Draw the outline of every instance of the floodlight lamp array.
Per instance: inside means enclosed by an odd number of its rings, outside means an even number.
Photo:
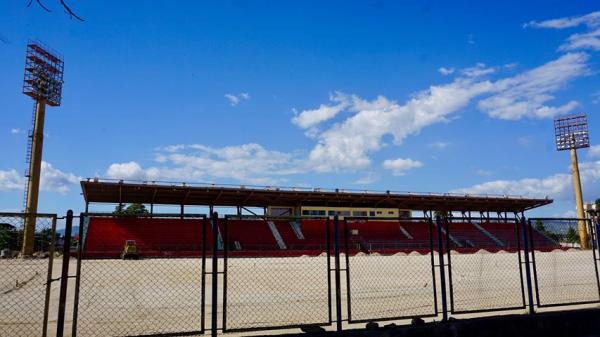
[[[555,131],[555,135],[556,147],[558,151],[562,151],[566,150],[584,148],[590,147],[587,116],[583,114],[581,115],[575,115],[554,119]]]
[[[60,106],[62,97],[63,75],[64,63],[62,59],[49,51],[38,42],[30,42],[27,47],[25,71],[23,87],[23,93],[37,100],[42,100],[47,104],[51,106]]]

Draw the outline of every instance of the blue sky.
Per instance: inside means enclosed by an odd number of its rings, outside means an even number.
[[[0,159],[0,210],[21,210],[26,137],[34,102],[20,92],[27,39],[38,39],[64,55],[65,77],[62,107],[48,108],[40,211],[57,212],[83,208],[78,179],[88,177],[360,189],[505,194],[555,198],[556,203],[539,211],[549,216],[574,213],[568,154],[554,151],[552,119],[559,114],[588,113],[592,143],[600,126],[596,111],[600,107],[599,68],[600,32],[600,8],[589,1],[528,1],[480,2],[310,1],[285,2],[247,1],[197,2],[153,1],[69,1],[70,6],[86,21],[71,20],[55,0],[45,0],[51,14],[34,5],[27,9],[25,0],[0,2]],[[600,147],[580,151],[585,200],[600,198]]]

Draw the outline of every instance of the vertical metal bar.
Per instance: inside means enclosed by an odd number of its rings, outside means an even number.
[[[55,215],[52,218],[51,232],[51,236],[48,249],[49,253],[49,258],[48,263],[46,283],[45,296],[44,314],[43,321],[43,328],[42,337],[46,337],[47,335],[48,318],[52,278],[53,268],[54,253],[56,234],[56,225],[57,219]]]
[[[438,313],[437,292],[436,278],[435,273],[435,262],[434,258],[435,254],[433,238],[433,230],[432,221],[431,217],[428,217],[426,212],[424,212],[424,215],[427,219],[429,234],[429,243],[431,262],[432,279],[434,302],[434,311],[436,315]]]
[[[332,314],[332,305],[331,282],[331,260],[330,262],[331,256],[331,248],[330,229],[330,225],[329,218],[327,218],[325,224],[326,228],[326,243],[325,248],[326,246],[327,264],[327,271],[328,293],[328,309],[329,323],[333,323]]]
[[[336,295],[335,303],[336,305],[336,329],[338,332],[342,332],[342,323],[341,292],[341,288],[340,265],[340,255],[339,232],[339,216],[335,214],[334,219],[334,241],[335,263],[335,273]]]
[[[447,300],[446,289],[446,283],[445,272],[443,247],[442,230],[442,223],[441,218],[440,215],[436,216],[436,225],[437,229],[438,241],[440,276],[441,295],[442,311],[442,320],[447,322],[448,316]]]
[[[83,251],[84,239],[83,233],[84,229],[84,219],[88,215],[80,214],[79,228],[78,232],[79,238],[77,249],[77,260],[75,288],[73,313],[72,330],[71,337],[77,337],[78,310],[81,278],[81,268],[83,256],[82,249]]]
[[[211,310],[211,337],[217,337],[217,312],[218,278],[218,258],[217,256],[218,252],[217,248],[218,244],[218,226],[216,217],[218,216],[217,213],[212,211],[214,209],[210,206],[211,214],[210,212],[213,245],[212,250],[212,269],[211,278],[212,284],[211,299],[212,303]]]
[[[521,291],[522,298],[522,302],[524,307],[526,306],[525,292],[525,288],[523,280],[523,264],[521,254],[521,244],[520,231],[521,233],[520,225],[521,223],[518,218],[518,214],[516,212],[515,215],[515,234],[517,245],[517,253],[519,266]]]
[[[528,235],[527,241],[529,245],[528,247],[531,254],[531,263],[533,270],[533,277],[535,289],[536,304],[540,305],[540,295],[538,283],[537,267],[536,262],[535,251],[535,247],[533,239],[533,227],[531,221],[533,219],[528,219],[527,222],[528,225],[524,227],[526,227]],[[522,217],[524,218],[524,214]]]
[[[223,245],[223,296],[223,304],[222,325],[222,329],[224,333],[226,331],[227,315],[227,286],[228,278],[227,280],[229,245],[229,226],[228,219],[226,216],[224,223],[224,230],[222,235]]]
[[[597,232],[597,227],[593,224],[591,219],[585,221],[589,223],[589,225],[591,233],[590,238],[592,242],[592,247],[593,259],[595,270],[597,284],[599,295],[599,299],[600,297],[600,278],[598,274],[598,269],[596,257],[596,245],[599,243],[595,241],[597,237],[598,233]],[[593,232],[596,231],[595,233]]]
[[[446,235],[445,236],[446,251],[448,260],[447,262],[448,272],[448,278],[447,282],[449,291],[450,303],[450,312],[453,313],[454,311],[454,291],[453,284],[452,261],[451,243],[450,239],[451,233],[451,228],[452,218],[446,218],[441,222],[446,224],[445,231]]]
[[[207,240],[206,236],[207,228],[206,230],[207,221],[206,216],[203,216],[202,223],[202,235],[201,242],[202,246],[201,267],[201,273],[202,277],[201,282],[201,330],[203,334],[205,330],[205,320],[206,310],[205,306],[206,302],[206,288],[205,290],[206,282],[206,240]]]
[[[529,245],[527,231],[527,224],[524,215],[521,218],[521,225],[523,229],[524,249],[525,253],[524,257],[525,261],[525,270],[527,287],[529,308],[529,314],[535,314],[534,308],[533,299],[533,289],[532,285],[531,276],[529,253]]]
[[[352,295],[351,297],[350,274],[350,265],[349,254],[350,256],[349,247],[349,236],[348,223],[345,217],[344,224],[344,245],[346,269],[345,272],[346,276],[347,298],[347,308],[348,322],[352,322],[351,309],[351,301]]]
[[[56,337],[62,337],[64,334],[64,328],[66,304],[69,267],[70,248],[73,216],[73,210],[68,210],[66,218],[65,235],[63,249],[63,256],[61,276],[59,300],[58,307],[57,328]]]

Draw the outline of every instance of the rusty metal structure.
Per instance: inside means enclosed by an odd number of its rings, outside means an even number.
[[[555,131],[555,136],[557,151],[570,151],[572,175],[576,206],[577,218],[584,219],[585,215],[583,203],[583,199],[579,169],[578,164],[577,149],[590,147],[587,117],[585,114],[578,114],[555,119],[554,121]],[[589,245],[588,234],[588,230],[585,221],[581,220],[579,223],[579,235],[581,247],[587,249]]]
[[[28,168],[25,174],[27,181],[25,188],[25,213],[29,214],[24,227],[24,238],[22,248],[23,257],[33,255],[33,247],[35,232],[37,207],[38,203],[43,147],[45,112],[46,105],[53,106],[60,106],[62,97],[63,75],[64,63],[61,57],[54,52],[50,52],[48,48],[35,41],[30,41],[27,46],[23,90],[24,94],[35,100],[35,107],[32,120],[32,129],[28,132],[27,164]]]

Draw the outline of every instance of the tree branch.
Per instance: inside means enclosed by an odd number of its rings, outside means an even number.
[[[41,1],[42,0],[36,0],[36,3],[42,8],[46,11],[49,12],[51,12],[51,10],[44,5]],[[34,0],[30,0],[27,5],[27,7],[30,7],[32,5],[33,1]]]
[[[65,2],[64,0],[60,0],[60,2],[64,9],[70,16],[71,17],[83,22],[83,21],[86,21],[80,17],[73,12],[70,8]],[[36,0],[38,1],[40,0]]]

